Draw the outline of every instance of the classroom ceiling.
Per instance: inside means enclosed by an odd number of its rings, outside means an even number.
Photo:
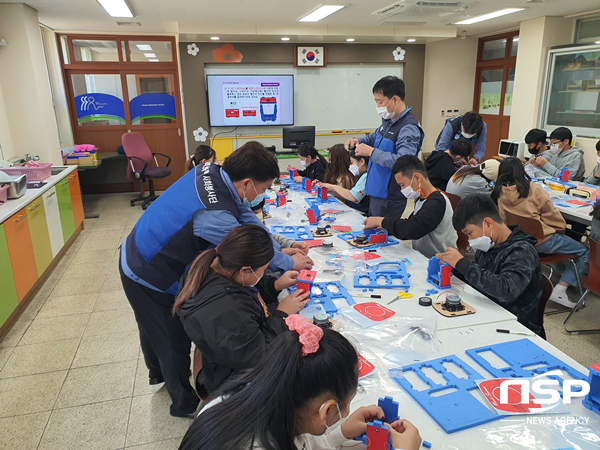
[[[95,0],[0,0],[11,3],[26,3],[38,11],[40,22],[56,31],[85,32],[168,33],[178,34],[182,41],[209,41],[211,36],[219,36],[222,41],[241,42],[280,42],[281,37],[291,37],[290,42],[345,42],[347,38],[355,38],[355,43],[386,43],[405,42],[409,38],[415,38],[417,44],[454,37],[466,31],[468,36],[480,36],[517,28],[520,21],[543,16],[566,16],[600,10],[600,2],[596,0],[417,0],[346,0],[342,2],[315,0],[126,0],[136,17],[120,19],[111,18]],[[458,26],[452,24],[468,17],[484,14],[508,7],[524,7],[524,11],[472,25]],[[344,4],[345,8],[317,23],[301,23],[297,20],[322,4]],[[115,22],[140,22],[139,26],[120,26]]]

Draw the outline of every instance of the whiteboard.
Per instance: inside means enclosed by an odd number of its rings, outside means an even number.
[[[205,75],[217,75],[294,74],[294,124],[298,126],[315,126],[317,131],[341,130],[345,131],[371,129],[376,128],[382,123],[376,112],[372,91],[373,86],[382,76],[393,75],[402,78],[402,64],[392,63],[390,64],[329,64],[324,68],[295,68],[291,65],[239,64],[214,64],[205,66]],[[237,134],[258,134],[281,133],[281,127],[245,127],[238,129]],[[211,128],[211,134],[221,132],[223,128]]]

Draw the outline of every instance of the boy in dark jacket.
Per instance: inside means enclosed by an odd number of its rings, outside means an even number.
[[[437,254],[440,260],[449,264],[455,269],[455,274],[500,305],[517,316],[519,322],[538,335],[545,337],[543,326],[538,313],[542,292],[542,283],[540,261],[535,247],[536,239],[528,235],[518,226],[508,226],[503,223],[494,203],[489,196],[475,195],[463,198],[453,214],[453,225],[457,232],[463,232],[469,239],[470,246],[476,250],[474,263],[465,258],[455,248],[448,248],[445,253]]]
[[[451,177],[455,174],[457,165],[463,158],[468,158],[471,152],[471,145],[466,139],[461,137],[452,142],[450,148],[444,151],[436,151],[431,154],[425,162],[425,167],[427,171],[429,179],[433,186],[443,191],[447,189],[447,184]]]

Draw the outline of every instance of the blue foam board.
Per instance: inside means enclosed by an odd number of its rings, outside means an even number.
[[[358,234],[365,234],[368,238],[370,234],[377,232],[374,230],[362,230],[364,231],[342,233],[337,235],[337,237],[347,242],[352,239],[355,239]],[[390,239],[389,234],[386,243],[377,243],[367,247],[361,247],[368,250],[392,245],[399,245],[399,241],[391,238]]]
[[[382,262],[371,267],[371,271],[365,275],[354,275],[354,287],[359,288],[402,289],[406,290],[410,288],[409,278],[410,274],[407,273],[405,265],[403,262]],[[380,278],[384,278],[386,280],[386,284],[379,284],[378,282]],[[360,282],[364,279],[368,279],[370,283],[364,284]],[[397,280],[401,281],[398,284]]]
[[[340,203],[338,200],[332,197],[328,197],[327,199],[323,199],[310,197],[306,197],[305,200],[308,204],[310,206],[312,206],[316,204],[319,205],[336,203]]]
[[[279,234],[297,241],[313,240],[314,238],[308,226],[285,226],[273,225],[270,232]]]
[[[306,308],[312,305],[320,305],[329,315],[331,317],[339,311],[334,301],[336,299],[345,299],[347,303],[351,306],[356,304],[355,300],[352,297],[339,281],[327,282],[313,283],[313,290],[315,286],[321,290],[321,294],[316,294],[311,292],[309,304],[308,302],[304,308]],[[296,289],[295,285],[287,289],[293,293]],[[333,286],[337,287],[337,293],[333,287],[333,291],[327,288]]]

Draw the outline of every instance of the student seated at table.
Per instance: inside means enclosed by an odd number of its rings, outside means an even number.
[[[366,216],[369,210],[370,198],[366,193],[366,187],[367,171],[369,163],[369,156],[357,156],[354,148],[351,148],[349,152],[350,165],[349,170],[353,176],[357,177],[351,189],[346,189],[340,186],[326,183],[319,183],[328,189],[328,193],[339,199],[352,208],[357,210]]]
[[[559,127],[552,131],[550,138],[551,147],[542,154],[529,162],[549,175],[555,177],[560,175],[561,171],[565,168],[570,171],[569,180],[582,181],[584,176],[585,168],[582,149],[575,146],[571,146],[572,134],[568,128],[564,127]]]
[[[329,149],[329,163],[323,181],[328,184],[340,186],[342,188],[347,189],[351,189],[354,183],[354,177],[349,168],[351,164],[350,157],[348,152],[343,144],[336,144]]]
[[[413,249],[418,251],[428,258],[444,251],[447,247],[456,245],[457,235],[452,226],[452,215],[453,211],[450,201],[444,193],[434,187],[429,180],[424,165],[417,156],[406,155],[399,157],[392,169],[392,174],[402,189],[402,193],[406,198],[415,200],[414,211],[407,219],[398,218],[370,217],[365,220],[365,229],[382,228],[388,231],[388,233],[402,240],[412,240]]]
[[[461,137],[451,142],[450,148],[444,151],[436,151],[432,152],[425,162],[425,166],[430,181],[433,186],[445,192],[449,180],[456,172],[458,164],[466,162],[465,158],[469,157],[471,153],[471,145],[466,139]]]
[[[313,146],[307,143],[302,143],[298,149],[298,155],[301,163],[305,170],[298,170],[299,176],[295,177],[293,181],[301,182],[303,177],[323,182],[328,164],[326,159],[321,155],[317,151]],[[291,169],[291,166],[287,167]]]
[[[587,178],[585,178],[584,183],[596,185],[600,185],[600,140],[598,140],[595,146],[597,154],[597,163],[593,170]]]
[[[216,153],[210,146],[206,145],[199,145],[196,149],[194,154],[186,163],[186,170],[188,171],[192,170],[196,166],[204,164],[207,162],[214,163],[216,160]]]
[[[453,214],[453,224],[456,231],[464,233],[469,239],[469,245],[476,250],[474,261],[470,261],[454,248],[450,247],[436,256],[453,267],[457,276],[507,310],[516,315],[519,322],[537,334],[543,336],[543,324],[539,319],[539,305],[542,293],[542,278],[539,257],[534,246],[536,239],[526,234],[519,226],[507,226],[502,220],[492,199],[485,195],[473,195],[462,199]]]
[[[446,192],[463,198],[469,195],[480,194],[491,194],[498,175],[498,169],[500,162],[494,159],[490,159],[476,166],[465,166],[458,170],[450,180],[447,185]]]
[[[264,228],[253,225],[243,225],[232,230],[217,247],[203,252],[195,260],[182,278],[180,291],[172,311],[179,316],[186,332],[202,354],[202,369],[196,381],[197,392],[212,393],[227,379],[237,372],[252,367],[263,353],[266,345],[276,336],[287,330],[284,320],[288,315],[297,313],[308,301],[308,294],[298,290],[282,299],[273,315],[267,313],[267,304],[276,302],[280,291],[295,284],[298,272],[293,271],[285,272],[279,279],[263,274],[275,254],[269,234]]]
[[[589,215],[593,217],[592,218],[590,236],[591,239],[597,242],[600,242],[600,201],[597,201],[594,205]]]
[[[522,217],[533,219],[541,223],[544,234],[544,239],[536,244],[536,249],[539,254],[574,254],[578,256],[575,261],[578,268],[579,278],[583,277],[583,270],[587,262],[589,251],[584,245],[565,235],[566,221],[552,202],[550,196],[540,185],[532,183],[519,158],[506,158],[500,165],[497,182],[491,197],[498,205],[500,216],[506,221],[506,211]],[[561,280],[554,288],[550,300],[570,308],[576,305],[569,300],[566,291],[568,286],[578,287],[577,275],[572,264],[568,263],[557,264],[562,272]]]
[[[346,442],[365,433],[368,421],[379,420],[385,421],[383,409],[375,405],[360,407],[350,414],[350,404],[358,389],[358,360],[356,350],[346,338],[332,329],[322,329],[310,323],[304,316],[292,315],[285,320],[291,331],[286,331],[275,339],[254,368],[229,381],[214,395],[191,425],[181,443],[180,450],[251,449],[279,449],[330,450],[357,446],[357,441]],[[394,449],[419,450],[422,441],[417,428],[404,418],[390,424],[389,435]]]

